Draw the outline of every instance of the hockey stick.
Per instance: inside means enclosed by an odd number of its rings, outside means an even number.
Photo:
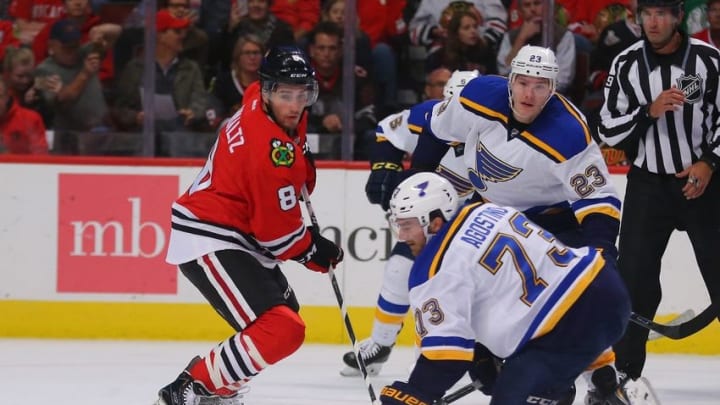
[[[695,312],[692,309],[688,309],[666,323],[667,326],[677,325],[681,324],[692,319],[696,316]],[[665,337],[657,332],[651,330],[648,336],[648,341],[655,340]]]
[[[352,344],[353,350],[370,397],[373,405],[379,404],[375,391],[371,383],[365,363],[360,354],[355,335],[343,297],[341,290],[334,272],[332,264],[329,268],[328,274],[340,309],[344,320],[345,327]],[[301,192],[302,197],[304,201],[312,224],[319,233],[320,230],[318,221],[309,198],[309,194],[305,185],[303,185]]]
[[[642,316],[635,313],[631,313],[630,320],[634,323],[671,339],[682,339],[692,335],[703,329],[717,317],[717,312],[714,305],[712,304],[694,318],[678,325],[666,325],[657,323]]]
[[[434,405],[447,405],[460,399],[473,392],[482,388],[483,384],[478,380],[475,380],[470,383],[460,388],[445,396],[441,399],[439,401],[435,401]]]

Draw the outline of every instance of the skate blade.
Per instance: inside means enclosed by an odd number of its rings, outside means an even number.
[[[631,404],[634,405],[660,405],[660,401],[652,387],[647,379],[641,376],[639,379],[634,381],[632,380],[628,381],[625,387],[626,392]]]
[[[340,375],[346,377],[357,377],[362,375],[360,369],[352,367],[346,366],[340,371]],[[373,377],[378,375],[383,365],[374,364],[366,366],[367,371],[369,376]]]

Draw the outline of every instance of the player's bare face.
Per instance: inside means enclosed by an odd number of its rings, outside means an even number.
[[[417,256],[425,245],[427,240],[423,227],[418,218],[406,218],[404,219],[397,219],[394,221],[398,236],[398,241],[404,241],[411,249],[413,256]]]
[[[277,88],[270,93],[269,100],[270,108],[272,108],[274,117],[278,125],[287,131],[294,131],[298,125],[304,109],[310,98],[310,93],[305,85],[279,84]]]
[[[640,13],[642,28],[648,40],[654,49],[661,49],[670,43],[676,31],[676,27],[678,23],[678,18],[672,12],[670,8],[664,7],[647,7],[642,9]]]
[[[552,93],[552,88],[549,79],[520,75],[516,75],[511,84],[511,90],[514,116],[519,122],[529,124],[539,115]]]

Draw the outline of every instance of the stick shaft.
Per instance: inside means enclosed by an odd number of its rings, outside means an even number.
[[[332,287],[342,315],[347,333],[351,341],[354,352],[364,381],[367,387],[371,401],[374,405],[377,400],[377,396],[369,378],[368,372],[364,361],[359,352],[359,348],[357,344],[356,337],[343,297],[342,292],[337,281],[332,265],[328,272]],[[308,213],[312,224],[319,233],[320,230],[316,215],[312,206],[306,186],[302,186],[302,197],[305,202]]]

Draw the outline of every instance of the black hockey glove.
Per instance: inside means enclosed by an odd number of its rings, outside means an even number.
[[[478,381],[483,385],[478,389],[486,395],[492,395],[492,390],[499,373],[501,361],[495,356],[483,345],[476,342],[474,350],[474,356],[471,368],[467,371],[470,377],[473,381]]]
[[[308,227],[308,231],[311,233],[313,242],[314,250],[310,254],[308,259],[304,264],[308,269],[322,273],[327,273],[332,265],[333,269],[337,264],[343,260],[344,251],[333,242],[321,235],[318,230],[313,227]]]
[[[420,392],[417,389],[405,382],[395,381],[391,385],[383,387],[380,393],[380,400],[382,405],[404,405],[411,404],[424,405],[422,404],[431,405],[434,403],[432,398],[427,398]]]
[[[371,164],[371,171],[365,189],[368,199],[371,204],[380,204],[385,211],[389,208],[389,201],[393,191],[399,182],[398,178],[403,169],[402,163],[386,162],[376,162]]]

